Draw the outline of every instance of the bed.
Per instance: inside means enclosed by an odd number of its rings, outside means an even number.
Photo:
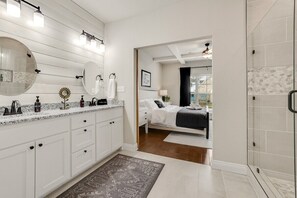
[[[193,109],[185,107],[180,107],[175,105],[171,105],[165,106],[160,99],[148,99],[140,101],[140,107],[147,107],[148,111],[149,128],[174,131],[188,133],[201,134],[205,135],[208,140],[209,138],[209,114],[208,109],[204,108],[197,109]],[[159,101],[158,104],[154,101]]]

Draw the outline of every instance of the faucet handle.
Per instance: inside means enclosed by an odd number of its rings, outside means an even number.
[[[3,116],[5,116],[10,115],[9,110],[10,109],[6,108],[4,110]]]
[[[22,114],[22,112],[21,107],[18,107],[17,110],[17,114]]]

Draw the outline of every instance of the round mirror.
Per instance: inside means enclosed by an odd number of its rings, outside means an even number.
[[[37,75],[35,71],[37,68],[36,61],[32,53],[25,45],[18,41],[14,39],[6,37],[0,37],[0,95],[10,96],[14,96],[19,95],[26,92],[32,86],[36,79]]]
[[[82,79],[83,85],[87,93],[91,95],[95,95],[99,93],[100,86],[102,82],[102,76],[100,73],[98,65],[93,62],[89,62],[85,64],[85,67],[83,71],[83,77]]]

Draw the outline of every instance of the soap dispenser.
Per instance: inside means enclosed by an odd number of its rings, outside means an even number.
[[[36,96],[36,101],[34,105],[34,111],[36,112],[40,112],[41,110],[41,104],[39,100],[39,96]]]
[[[82,109],[84,106],[84,97],[83,99],[84,95],[81,95],[80,106]]]

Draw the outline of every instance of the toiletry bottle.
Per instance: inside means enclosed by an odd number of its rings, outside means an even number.
[[[41,104],[39,100],[39,96],[36,96],[36,98],[37,98],[35,103],[34,106],[34,111],[36,112],[40,112],[41,110]]]
[[[82,94],[80,102],[80,107],[84,107],[84,99],[83,98],[84,96]]]

